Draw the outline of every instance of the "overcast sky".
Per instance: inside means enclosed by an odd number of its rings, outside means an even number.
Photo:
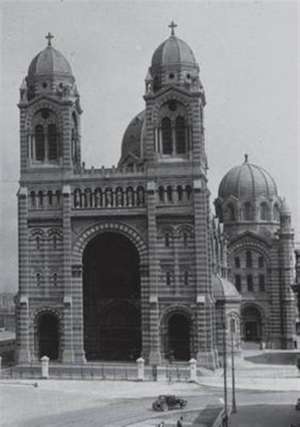
[[[2,1],[1,42],[1,156],[1,246],[0,267],[1,275],[0,290],[17,290],[17,205],[16,194],[19,176],[19,125],[17,104],[19,96],[19,87],[34,56],[46,46],[45,36],[50,30],[55,36],[53,46],[63,53],[70,63],[80,92],[82,108],[82,157],[88,166],[111,166],[119,161],[122,136],[130,120],[144,108],[144,80],[154,51],[169,35],[168,25],[172,19],[178,24],[176,34],[190,45],[200,66],[200,76],[206,92],[207,104],[205,112],[206,143],[209,165],[209,183],[212,194],[211,202],[216,197],[219,182],[228,169],[243,162],[244,153],[249,153],[249,161],[266,168],[275,179],[281,196],[285,197],[292,210],[294,227],[299,241],[300,205],[297,140],[297,49],[297,22],[299,18],[297,2],[243,1],[238,2],[170,1],[60,1]]]

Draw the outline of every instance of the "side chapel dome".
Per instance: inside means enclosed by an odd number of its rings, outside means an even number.
[[[229,170],[223,178],[220,184],[218,194],[220,198],[225,199],[232,196],[240,200],[254,200],[262,196],[268,198],[278,197],[277,186],[272,176],[263,168],[253,164],[248,161],[248,156],[245,154],[245,160],[242,165],[236,166]]]

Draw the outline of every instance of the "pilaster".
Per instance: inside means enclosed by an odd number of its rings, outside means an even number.
[[[17,318],[17,359],[18,363],[28,363],[31,361],[30,348],[30,336],[29,301],[29,282],[30,278],[29,269],[29,258],[28,235],[28,227],[27,223],[28,217],[28,196],[26,187],[20,187],[18,194],[18,236],[19,258],[19,288],[17,312],[18,313]]]
[[[149,306],[150,337],[150,346],[149,363],[159,365],[161,360],[159,330],[159,307],[158,300],[157,277],[157,269],[158,267],[156,242],[157,238],[156,211],[156,186],[154,182],[148,182],[147,187],[147,202],[148,236],[148,245],[149,267],[149,285],[150,289]]]

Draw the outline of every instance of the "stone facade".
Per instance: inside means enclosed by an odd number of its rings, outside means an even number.
[[[145,81],[145,110],[133,119],[124,134],[121,158],[117,168],[86,168],[81,160],[80,99],[71,67],[61,53],[52,47],[50,36],[47,47],[34,58],[20,89],[20,135],[21,173],[18,197],[19,233],[19,290],[17,298],[17,357],[19,363],[28,363],[46,356],[63,363],[82,363],[99,360],[133,360],[142,355],[149,364],[160,364],[167,360],[187,360],[195,357],[200,365],[213,368],[219,365],[219,356],[222,351],[224,325],[235,334],[236,349],[240,347],[240,295],[228,279],[227,241],[222,229],[229,225],[220,215],[220,222],[210,214],[210,193],[208,187],[203,113],[205,105],[205,93],[199,77],[199,67],[189,46],[175,35],[171,25],[171,36],[155,50]],[[279,233],[266,240],[244,230],[241,236],[229,232],[229,274],[233,275],[232,260],[239,248],[259,247],[258,252],[263,254],[273,275],[271,296],[266,296],[268,308],[262,318],[272,318],[272,342],[285,346],[292,341],[292,297],[290,293],[292,232],[283,218]],[[283,255],[278,258],[278,249]],[[283,316],[278,318],[278,309]]]

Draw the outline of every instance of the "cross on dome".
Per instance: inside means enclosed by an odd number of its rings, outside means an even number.
[[[244,155],[244,162],[247,163],[248,161],[248,155],[246,152]]]
[[[48,45],[50,48],[51,44],[51,39],[55,37],[49,32],[48,33],[45,37],[48,41]]]
[[[174,21],[172,20],[168,27],[171,29],[171,36],[174,36],[175,34],[175,29],[178,25],[174,23]]]

